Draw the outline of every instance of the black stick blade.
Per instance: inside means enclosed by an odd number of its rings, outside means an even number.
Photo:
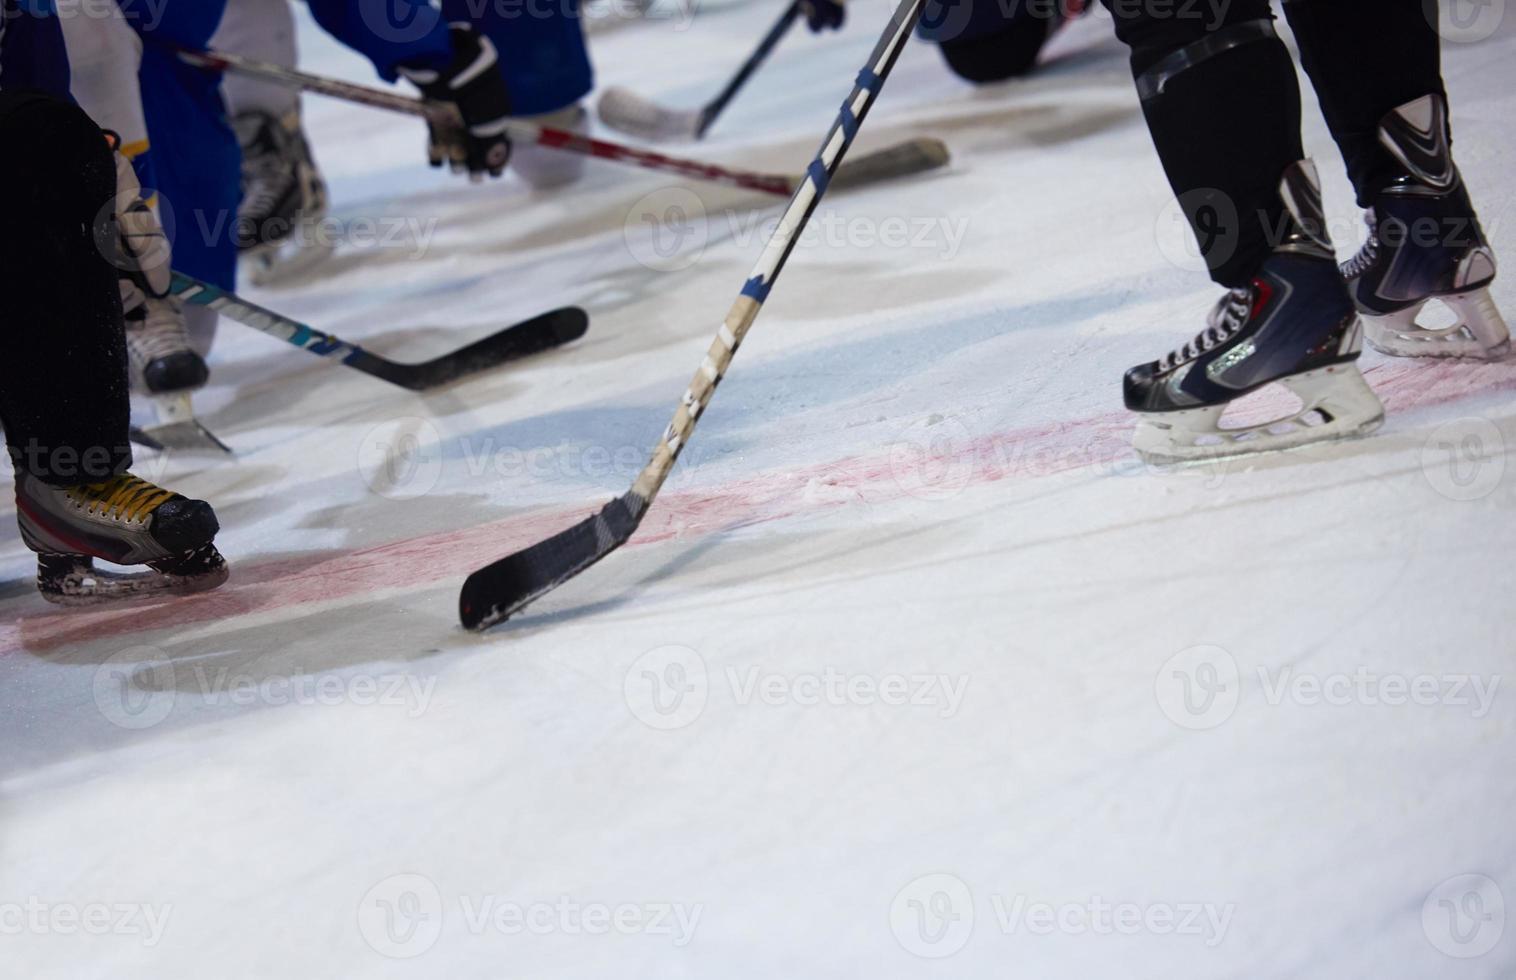
[[[908,140],[858,157],[841,164],[831,183],[831,187],[841,189],[861,187],[884,180],[901,178],[938,169],[950,163],[950,153],[945,143],[935,138],[922,137]]]
[[[463,348],[421,363],[403,364],[386,360],[359,349],[345,359],[349,365],[414,391],[433,389],[502,364],[558,347],[578,339],[587,332],[589,321],[585,311],[576,307],[564,307],[504,328]]]
[[[605,506],[599,513],[543,541],[515,553],[471,574],[465,582],[459,600],[460,621],[465,628],[477,631],[486,629],[503,621],[538,597],[555,588],[597,562],[627,541],[635,531],[648,503],[632,491]]]

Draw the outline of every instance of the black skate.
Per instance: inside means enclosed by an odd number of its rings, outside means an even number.
[[[191,346],[180,302],[170,297],[160,298],[149,297],[140,305],[126,313],[125,322],[129,358],[135,385],[141,391],[154,397],[192,391],[206,385],[209,374],[205,361]]]
[[[1292,221],[1287,234],[1248,286],[1231,290],[1212,311],[1206,329],[1188,344],[1155,362],[1130,369],[1123,380],[1126,407],[1141,414],[1133,445],[1145,460],[1164,463],[1265,452],[1367,433],[1383,422],[1383,408],[1354,363],[1361,354],[1361,327],[1327,239],[1316,170],[1308,160],[1287,170],[1280,191]],[[1220,419],[1230,402],[1273,382],[1283,384],[1303,402],[1299,411],[1271,423],[1222,429]]]
[[[1496,263],[1450,152],[1450,134],[1445,101],[1434,94],[1397,108],[1381,124],[1380,141],[1404,168],[1402,176],[1382,193],[1366,215],[1370,236],[1359,253],[1341,268],[1359,309],[1363,313],[1367,341],[1375,349],[1390,355],[1498,358],[1509,352],[1509,331],[1488,289],[1496,274]],[[1435,300],[1447,307],[1454,319],[1447,326],[1431,327],[1417,323],[1424,309]]]
[[[216,588],[229,577],[226,564],[212,543],[219,526],[211,506],[203,501],[192,500],[125,473],[98,483],[67,488],[50,486],[23,472],[16,473],[17,511],[23,540],[39,557],[38,588],[47,601],[68,605],[84,605],[143,596],[197,592]],[[151,572],[128,574],[97,571],[93,565],[95,558],[119,565],[147,565]]]
[[[232,452],[229,448],[195,418],[190,394],[207,383],[209,372],[205,361],[191,345],[181,303],[173,297],[158,298],[149,296],[125,315],[125,332],[133,389],[153,400],[160,423],[144,431],[148,438],[166,448],[196,452]]]
[[[254,282],[261,285],[300,272],[329,256],[335,246],[322,235],[305,235],[305,229],[314,227],[327,213],[326,186],[315,163],[296,111],[281,119],[258,110],[239,113],[233,122],[243,152],[242,179],[243,198],[238,213],[237,242],[239,253],[247,259]]]

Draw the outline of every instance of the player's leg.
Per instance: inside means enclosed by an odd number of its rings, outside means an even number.
[[[139,185],[148,189],[143,208],[156,208],[158,203],[151,193],[157,186],[156,172],[139,83],[142,41],[123,15],[59,18],[72,70],[71,95],[97,124],[118,134],[120,155],[131,162]],[[154,289],[129,286],[124,291],[128,349],[134,388],[153,397],[174,396],[192,391],[206,383],[208,372],[201,353],[191,348],[183,308],[176,300]]]
[[[1344,266],[1354,298],[1365,317],[1368,342],[1386,353],[1405,355],[1499,357],[1509,349],[1509,332],[1489,293],[1496,265],[1460,173],[1452,160],[1447,98],[1440,70],[1440,45],[1436,27],[1439,10],[1435,0],[1291,0],[1283,7],[1300,44],[1301,55],[1370,226],[1369,238],[1358,256]],[[1433,298],[1442,301],[1454,314],[1453,322],[1432,329],[1418,324],[1418,317]]]
[[[0,236],[0,322],[6,325],[7,356],[0,359],[0,414],[15,472],[18,520],[24,540],[39,556],[39,586],[51,601],[84,602],[147,591],[210,589],[225,579],[225,567],[211,542],[218,528],[212,509],[130,475],[127,363],[117,271],[105,258],[120,234],[115,219],[117,168],[101,130],[76,107],[44,97],[0,92],[0,145],[28,147],[28,152],[0,154],[0,183],[26,189],[8,207],[6,235]],[[89,567],[94,557],[122,564],[149,564],[159,573],[142,578],[102,576]]]
[[[299,231],[319,220],[326,214],[326,188],[301,125],[300,94],[296,89],[233,73],[223,79],[223,93],[242,152],[242,199],[238,215],[237,244],[242,254],[266,255],[271,247],[308,238]],[[297,66],[296,29],[290,0],[228,0],[224,17],[210,43],[213,48],[288,67]]]
[[[1214,280],[1228,289],[1196,339],[1158,360],[1129,370],[1123,383],[1126,406],[1142,414],[1135,441],[1144,456],[1168,460],[1272,449],[1367,431],[1382,420],[1382,408],[1353,365],[1360,352],[1360,327],[1327,237],[1314,166],[1302,159],[1299,94],[1293,64],[1274,30],[1267,0],[1238,0],[1217,17],[1214,10],[1156,16],[1146,6],[1109,1],[1119,36],[1130,46],[1133,73],[1155,146]],[[1275,380],[1288,385],[1304,402],[1301,411],[1281,425],[1222,433],[1219,419],[1229,402]]]
[[[205,48],[220,22],[224,0],[118,0],[130,23],[144,38],[140,83],[165,224],[173,244],[175,269],[225,289],[234,289],[237,254],[235,237],[237,208],[240,200],[240,149],[226,114],[218,76],[187,64],[176,56],[172,47]],[[208,352],[215,332],[216,315],[206,307],[194,307],[186,312],[192,346],[203,355]]]
[[[467,0],[442,0],[442,12],[447,21],[470,21],[497,49],[515,117],[541,125],[577,131],[588,131],[588,115],[580,102],[593,87],[593,73],[584,38],[578,0],[554,0],[524,5],[471,3]],[[583,174],[584,157],[534,146],[516,146],[512,153],[510,168],[526,183],[537,189],[548,189],[575,181]]]

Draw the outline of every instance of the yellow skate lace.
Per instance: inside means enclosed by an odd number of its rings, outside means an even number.
[[[172,498],[174,493],[127,473],[100,482],[71,488],[66,492],[84,505],[88,514],[98,513],[131,521],[137,521],[152,513],[158,506]]]

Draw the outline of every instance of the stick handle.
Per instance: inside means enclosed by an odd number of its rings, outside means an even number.
[[[755,321],[771,289],[895,63],[921,13],[925,0],[901,0],[865,67],[859,73],[851,91],[749,277],[727,315],[650,460],[633,484],[632,492],[644,502],[651,501],[666,480],[742,342]]]
[[[777,46],[799,17],[801,13],[800,0],[794,0],[773,26],[722,91],[703,107],[695,136],[701,138],[728,104]]]
[[[512,119],[506,129],[513,140],[693,178],[731,185],[779,196],[788,196],[794,187],[789,177],[727,168],[634,148],[555,128]],[[225,52],[180,50],[180,57],[188,63],[211,70],[232,72],[357,103],[421,117],[439,125],[457,128],[463,126],[454,106],[321,76]]]

